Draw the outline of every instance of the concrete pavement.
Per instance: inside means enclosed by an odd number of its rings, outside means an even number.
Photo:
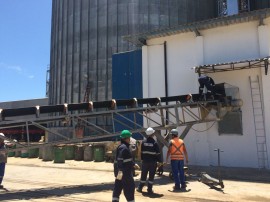
[[[0,201],[37,201],[41,202],[56,201],[77,201],[82,202],[91,201],[100,202],[111,201],[112,190],[114,182],[113,172],[113,164],[104,162],[91,162],[75,161],[71,160],[67,161],[63,164],[56,164],[51,161],[45,162],[40,159],[17,158],[9,157],[3,184],[7,190],[0,190]],[[270,201],[270,184],[266,182],[236,181],[229,179],[224,180],[225,187],[222,191],[219,187],[213,188],[195,180],[188,181],[188,192],[171,192],[174,182],[168,177],[168,173],[164,173],[164,175],[155,179],[154,190],[158,194],[150,196],[145,193],[142,194],[135,191],[135,201],[140,202],[145,202],[153,199],[155,202],[174,201],[265,201]],[[122,193],[120,202],[126,201]],[[139,175],[135,178],[137,186],[139,180]]]

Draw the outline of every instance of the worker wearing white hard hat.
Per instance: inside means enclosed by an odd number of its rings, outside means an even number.
[[[142,141],[141,149],[142,169],[140,183],[137,189],[138,192],[142,192],[143,187],[146,185],[146,181],[148,173],[149,173],[149,175],[147,187],[148,194],[153,194],[153,189],[154,178],[157,166],[157,162],[161,161],[160,151],[159,147],[157,143],[154,139],[155,130],[153,128],[149,127],[145,132],[147,136],[147,139]]]
[[[5,142],[6,141],[2,138],[1,137],[5,137],[6,136],[2,133],[0,133],[0,184],[0,188],[4,188],[3,187],[2,183],[5,172],[5,168],[7,161],[7,152]]]

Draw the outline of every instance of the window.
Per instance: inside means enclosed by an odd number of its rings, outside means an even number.
[[[218,122],[218,129],[219,135],[229,135],[227,134],[236,135],[243,135],[242,122],[242,111],[238,110],[240,111],[235,111],[229,112],[224,116],[222,120]]]

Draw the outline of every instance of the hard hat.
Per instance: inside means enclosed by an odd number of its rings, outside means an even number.
[[[150,128],[147,128],[146,132],[145,130],[146,135],[150,136],[150,135],[154,134],[155,130],[153,128],[149,127]]]
[[[178,136],[178,130],[176,129],[172,129],[170,133],[171,134],[177,136]]]
[[[130,140],[130,144],[136,145],[137,141],[137,140],[131,137]]]
[[[130,136],[132,135],[131,132],[129,130],[123,130],[121,133],[120,138],[123,138],[121,139],[126,138],[132,137]]]
[[[0,136],[6,137],[5,136],[3,133],[0,133]]]

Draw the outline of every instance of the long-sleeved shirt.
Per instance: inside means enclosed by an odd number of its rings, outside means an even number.
[[[160,151],[159,147],[157,143],[152,137],[148,137],[147,139],[142,142],[141,149],[141,159],[146,162],[161,162],[161,158]]]
[[[0,163],[7,163],[7,151],[6,147],[4,143],[0,143]]]
[[[133,173],[134,168],[134,164],[131,152],[129,148],[129,144],[123,141],[122,141],[120,145],[118,147],[116,153],[117,169],[123,172],[124,175],[127,174]]]

